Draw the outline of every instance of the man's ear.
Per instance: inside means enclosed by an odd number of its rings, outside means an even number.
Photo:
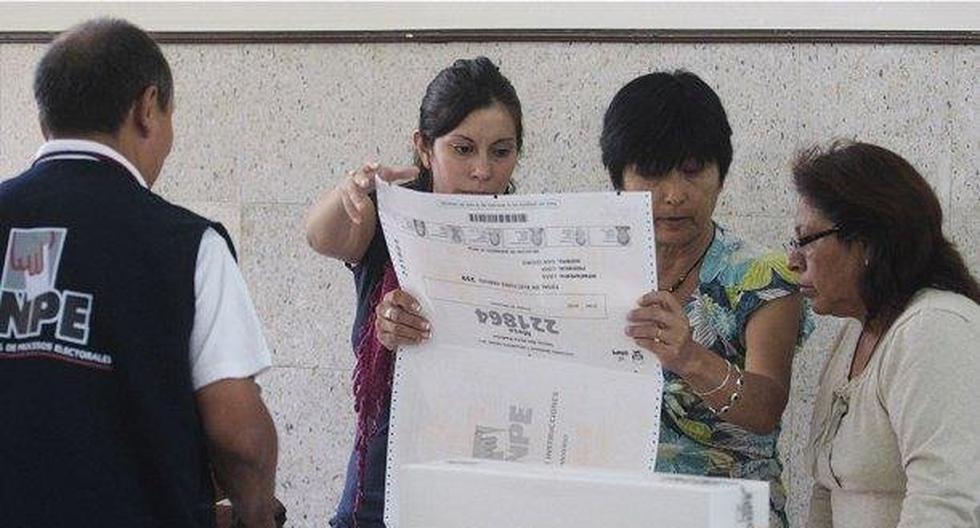
[[[41,133],[45,141],[52,139],[52,135],[47,125],[46,121],[43,117],[43,113],[39,112],[38,121]]]
[[[160,115],[163,111],[159,104],[160,91],[156,85],[149,85],[141,94],[134,103],[131,111],[134,124],[142,137],[148,136],[152,130],[156,128]]]
[[[413,134],[413,141],[417,155],[423,166],[427,169],[431,170],[431,152],[430,148],[426,143],[424,138],[419,130],[415,130]]]

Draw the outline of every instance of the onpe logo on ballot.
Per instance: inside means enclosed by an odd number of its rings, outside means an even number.
[[[511,405],[509,409],[508,419],[510,423],[508,427],[494,427],[477,425],[474,433],[473,450],[473,458],[513,461],[520,461],[528,455],[530,448],[530,438],[526,435],[525,428],[532,423],[532,409]]]
[[[44,325],[55,324],[57,338],[80,344],[87,344],[92,303],[92,295],[65,290],[60,292],[55,286],[67,232],[66,228],[11,228],[0,280],[0,337],[26,338],[39,336]]]

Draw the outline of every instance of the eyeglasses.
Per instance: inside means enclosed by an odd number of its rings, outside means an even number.
[[[784,249],[789,253],[797,251],[810,244],[820,239],[839,232],[841,230],[836,226],[832,228],[798,238],[794,238],[785,243],[784,244]]]

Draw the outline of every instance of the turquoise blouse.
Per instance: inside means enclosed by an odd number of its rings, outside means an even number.
[[[782,468],[777,447],[779,428],[769,434],[758,435],[720,419],[712,413],[681,378],[672,372],[666,370],[656,471],[712,476],[766,480],[771,483],[771,528],[784,528],[788,525],[785,514],[786,491],[781,481]],[[798,289],[796,275],[789,270],[785,253],[769,251],[739,239],[717,224],[715,238],[706,254],[699,273],[699,287],[683,304],[691,325],[694,339],[706,348],[744,368],[746,355],[744,340],[746,327],[752,315],[767,302],[796,293]],[[808,312],[804,317],[796,349],[800,349],[814,326]]]

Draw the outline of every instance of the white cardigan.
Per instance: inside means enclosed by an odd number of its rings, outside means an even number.
[[[807,460],[815,481],[808,520],[808,528],[980,528],[980,306],[961,295],[930,289],[919,291],[883,337],[864,371],[852,381],[847,379],[861,324],[853,320],[842,329],[822,374],[812,418]]]

